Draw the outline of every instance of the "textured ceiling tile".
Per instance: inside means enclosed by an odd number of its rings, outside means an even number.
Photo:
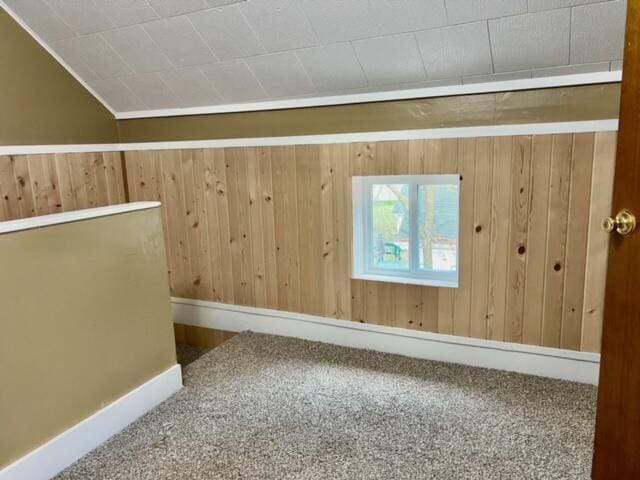
[[[357,55],[369,83],[379,85],[395,83],[405,83],[422,81],[426,79],[424,68],[417,44],[413,34],[403,34],[392,36],[375,38],[357,41],[353,43]]]
[[[229,7],[214,9],[203,12],[198,12],[189,16],[190,20],[218,58],[225,60],[263,54],[265,50],[237,6],[229,6]]]
[[[87,62],[89,58],[83,47],[76,38],[64,40],[53,44],[51,46],[54,50],[71,69],[85,81],[92,81],[98,77],[96,73],[89,66]]]
[[[212,62],[216,59],[211,51],[193,27],[187,17],[172,17],[172,18],[160,20],[145,24],[144,27],[151,37],[176,67],[183,67]]]
[[[428,78],[433,79],[441,79],[458,76],[464,76],[493,73],[490,45],[486,22],[473,23],[418,32],[416,36],[421,52]]]
[[[158,14],[163,17],[170,17],[205,9],[211,6],[204,0],[148,0],[149,3]]]
[[[98,79],[92,82],[91,86],[108,104],[111,108],[118,112],[145,110],[148,107],[137,97],[118,79]]]
[[[325,46],[311,48],[297,51],[297,55],[315,86],[321,91],[337,91],[365,87],[367,83],[354,51],[350,43],[338,43]]]
[[[140,99],[152,109],[174,108],[182,106],[179,99],[161,79],[156,73],[150,73],[141,75],[120,78],[121,81]]]
[[[156,44],[142,27],[140,25],[104,32],[101,34],[105,39],[120,55],[136,73],[147,73],[162,70],[171,69],[172,65]]]
[[[513,71],[564,65],[569,64],[570,9],[561,9],[500,19],[489,21],[489,27],[495,72]]]
[[[571,33],[571,63],[585,63],[616,60],[622,59],[624,46],[624,33],[626,14],[626,1],[614,1],[577,7],[572,10]]]
[[[447,15],[444,0],[405,0],[407,10],[410,20],[411,30],[416,30],[429,29],[447,25]]]
[[[529,12],[535,12],[545,10],[549,10],[559,8],[563,8],[587,4],[587,3],[591,3],[603,1],[604,0],[528,0]]]
[[[523,14],[527,12],[527,0],[445,0],[448,15],[449,23],[454,24],[503,17],[511,15]]]
[[[462,79],[459,77],[452,78],[443,80],[432,80],[420,82],[405,84],[407,88],[430,88],[460,85],[462,84]],[[391,87],[387,89],[390,90],[395,89],[395,87]],[[384,90],[382,87],[378,90]]]
[[[188,107],[195,106],[210,105],[220,103],[221,97],[215,90],[213,85],[198,67],[187,67],[187,68],[163,72],[159,74],[162,79],[180,98],[182,104]]]
[[[101,12],[96,3],[92,0],[48,0],[49,4],[71,29],[77,34],[81,35],[93,33],[109,29],[113,26],[112,22]]]
[[[495,74],[485,75],[477,75],[463,78],[463,84],[486,83],[500,81],[510,81],[515,80],[530,79],[532,75],[530,71],[520,71],[516,72],[508,72]]]
[[[99,34],[89,35],[90,36],[77,37],[59,42],[54,47],[70,65],[80,64],[84,64],[101,78],[109,78],[133,74],[133,72],[125,63],[122,59],[107,43]]]
[[[443,0],[397,0],[393,2],[385,1],[357,0],[304,0],[303,4],[314,29],[323,43],[360,39],[399,33],[415,30],[431,28],[446,25],[446,13]]]
[[[234,60],[234,61],[205,65],[200,68],[203,72],[212,82],[217,90],[227,102],[242,102],[266,99],[266,93],[251,71],[243,60]]]
[[[317,39],[298,0],[251,0],[250,2],[239,4],[240,8],[268,52],[274,52],[312,46],[318,44]]]
[[[249,66],[270,97],[299,96],[315,92],[316,90],[302,66],[295,53],[285,52],[250,58],[246,60]]]
[[[534,69],[536,76],[620,69],[624,28],[624,0],[400,0],[5,0],[9,7],[46,42],[89,86],[97,85],[110,95],[117,110],[159,109],[167,106],[250,102],[268,99],[337,94],[347,92],[376,92],[452,83],[486,82],[525,77]],[[145,84],[149,89],[144,102],[115,77],[123,77],[142,94]],[[487,47],[487,23],[491,50]],[[162,91],[169,92],[163,101]]]
[[[570,65],[533,70],[533,78],[544,77],[579,74],[609,71],[610,67],[610,62],[602,62],[598,63],[577,65]]]
[[[368,86],[350,90],[348,94],[375,93],[395,91],[400,89],[405,90],[420,89],[438,87],[455,85],[459,85],[462,83],[460,77],[443,80],[423,81],[406,83],[402,84],[400,88],[397,84]],[[337,92],[341,94],[345,92]]]
[[[43,0],[6,0],[6,4],[33,30],[47,43],[53,42],[74,36],[74,32],[69,27]]]
[[[94,0],[99,9],[114,25],[119,27],[133,25],[144,22],[153,20],[158,18],[158,14],[151,8],[146,0]]]
[[[333,41],[345,41],[370,36],[371,27],[366,20],[371,21],[371,15],[365,15],[361,14],[362,5],[369,6],[369,3],[362,0],[355,0],[351,2],[346,2],[339,0],[303,0],[304,8],[311,23],[321,42],[326,43]]]
[[[243,3],[248,1],[250,0],[206,0],[208,6],[212,8],[224,6],[234,4]]]

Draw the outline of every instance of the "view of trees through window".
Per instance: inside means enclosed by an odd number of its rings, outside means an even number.
[[[410,259],[411,252],[410,239],[412,230],[410,209],[416,208],[415,222],[417,230],[414,234],[417,238],[418,245],[414,250],[418,257],[417,268],[422,270],[457,271],[457,262],[458,186],[445,184],[419,185],[412,201],[411,188],[409,184],[374,184],[371,191],[372,219],[372,264],[374,268],[385,269],[408,270],[411,264]]]

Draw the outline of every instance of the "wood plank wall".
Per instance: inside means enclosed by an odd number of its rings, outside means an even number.
[[[162,200],[172,295],[321,315],[328,317],[465,336],[599,352],[608,237],[599,231],[600,218],[610,213],[616,137],[614,133],[581,134],[274,147],[128,152],[124,172],[120,153],[33,155],[0,157],[0,221],[96,206],[140,200]],[[351,280],[351,208],[350,175],[457,173],[461,174],[460,289],[435,288]]]
[[[0,221],[9,220],[66,211],[123,203],[127,202],[120,152],[113,153],[98,153],[0,156]]]
[[[608,239],[599,228],[600,217],[609,213],[615,153],[615,133],[577,134],[299,146],[131,152],[125,153],[130,199],[163,201],[172,295],[313,314],[348,320],[481,338],[588,351],[599,351]],[[461,174],[460,289],[426,287],[351,280],[351,212],[350,179],[352,175],[457,173]]]

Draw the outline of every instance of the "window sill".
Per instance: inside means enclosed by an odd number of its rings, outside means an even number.
[[[376,281],[401,284],[427,286],[449,288],[458,288],[458,281],[453,281],[441,279],[403,277],[382,275],[366,274],[351,275],[353,276],[350,278],[357,280]]]

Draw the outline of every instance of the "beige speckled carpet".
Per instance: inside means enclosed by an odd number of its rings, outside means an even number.
[[[192,363],[199,358],[211,350],[211,348],[205,347],[199,347],[183,344],[177,344],[176,347],[177,361],[183,369],[188,365]]]
[[[439,363],[279,337],[244,332],[186,366],[183,390],[60,475],[58,479],[261,479],[439,479],[448,480],[471,479],[589,479],[596,398],[596,387],[515,374]]]

